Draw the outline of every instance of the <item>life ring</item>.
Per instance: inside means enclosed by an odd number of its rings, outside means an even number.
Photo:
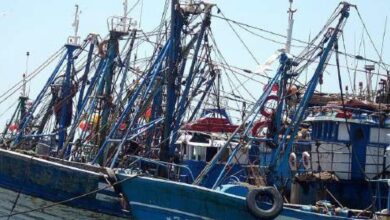
[[[296,154],[293,151],[291,154],[290,152],[289,159],[289,164],[290,168],[292,171],[296,171],[298,167],[297,158]]]
[[[283,199],[279,192],[273,187],[263,187],[261,188],[257,188],[249,191],[249,192],[246,197],[246,199],[247,205],[250,211],[256,218],[263,219],[272,219],[278,216],[282,210],[283,208]],[[264,202],[268,203],[270,200],[272,204],[271,208],[267,209],[258,206],[257,198],[263,199]],[[264,200],[266,198],[268,198],[268,200]]]
[[[306,170],[310,169],[310,154],[306,151],[305,150],[302,154],[302,163],[304,167]]]
[[[269,121],[262,121],[260,120],[255,122],[253,127],[252,128],[251,132],[253,137],[257,137],[259,136],[258,134],[259,130],[263,129],[264,128],[268,127],[269,123]]]
[[[272,100],[276,101],[278,100],[278,96],[276,95],[272,95],[268,96],[265,100],[264,104],[260,109],[260,113],[264,116],[268,118],[269,117],[272,115],[272,111],[267,111],[265,108],[265,104],[270,101]]]
[[[8,128],[9,131],[13,132],[18,130],[19,126],[17,123],[12,123],[14,124],[10,124]]]
[[[279,89],[279,85],[276,83],[272,85],[271,90],[271,94],[273,92],[277,92]],[[267,86],[266,84],[263,88],[263,91],[266,91],[268,89],[269,85],[268,83]]]

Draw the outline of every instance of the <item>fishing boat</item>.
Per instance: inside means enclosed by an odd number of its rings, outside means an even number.
[[[280,104],[274,111],[266,112],[264,105],[274,97],[273,92],[277,93],[278,97],[291,96],[294,90],[286,88],[287,82],[299,74],[301,64],[294,60],[287,54],[283,53],[279,56],[280,66],[277,73],[269,82],[265,90],[241,125],[235,128],[233,132],[229,131],[224,133],[230,133],[214,155],[208,148],[212,148],[215,138],[209,134],[221,132],[222,128],[218,123],[225,124],[225,129],[230,128],[229,120],[212,118],[206,116],[182,126],[184,134],[178,144],[189,144],[182,151],[187,158],[184,162],[198,160],[202,161],[206,164],[200,173],[196,175],[192,184],[178,183],[171,180],[160,180],[155,178],[139,177],[121,184],[123,193],[127,196],[136,216],[143,218],[153,217],[174,218],[200,218],[223,219],[227,217],[218,211],[221,207],[213,205],[222,203],[224,207],[230,206],[224,203],[232,200],[241,201],[226,213],[230,218],[237,218],[234,213],[239,210],[245,210],[257,218],[306,219],[321,218],[344,219],[373,218],[377,213],[360,209],[349,209],[342,206],[338,208],[326,200],[317,200],[306,202],[296,201],[293,188],[287,187],[283,194],[291,193],[292,197],[291,201],[298,204],[285,203],[279,215],[266,216],[274,212],[280,201],[278,193],[273,194],[275,185],[280,189],[288,184],[292,183],[295,172],[291,167],[298,168],[296,156],[294,161],[289,160],[289,155],[294,155],[299,146],[310,148],[310,142],[296,141],[296,137],[301,128],[301,124],[304,120],[307,108],[324,69],[325,63],[333,50],[352,5],[341,2],[332,21],[337,21],[337,25],[333,28],[325,29],[318,36],[324,35],[323,39],[319,40],[321,52],[318,57],[319,61],[315,71],[294,111],[289,111],[290,102],[286,105]],[[230,187],[226,187],[226,182],[232,175],[232,168],[239,161],[235,160],[240,153],[259,144],[268,151],[259,152],[260,162],[264,164],[260,169],[264,174],[264,182],[272,187],[259,185],[252,190],[243,188],[239,177]],[[273,125],[277,130],[269,136],[262,135],[258,136],[261,126],[256,126],[259,112],[268,118],[274,114],[274,119],[262,125]],[[267,195],[271,205],[270,209],[262,208],[261,196],[253,196],[254,192]],[[150,161],[166,168],[168,173],[178,173],[174,163],[164,164],[154,161]],[[284,121],[282,115],[285,111],[293,116],[289,124],[278,124],[279,121]],[[307,170],[310,153],[303,151],[302,167]],[[119,180],[131,176],[131,169],[116,173]],[[136,189],[143,188],[152,195],[140,194]],[[163,188],[162,192],[170,195],[168,196],[155,196]],[[212,173],[217,165],[221,165],[222,169],[217,172]],[[308,55],[305,50],[302,56],[310,56],[317,53],[312,51]],[[311,59],[297,58],[302,61],[313,62]],[[208,161],[207,153],[212,153],[213,157]],[[226,160],[222,159],[227,152],[229,152]],[[305,195],[315,196],[315,193],[311,192]],[[188,167],[182,167],[178,165],[179,169],[188,169]],[[218,189],[227,190],[222,194]],[[209,121],[213,121],[212,125],[206,125]],[[269,126],[267,131],[274,131]],[[193,177],[190,168],[189,176]],[[307,187],[301,190],[304,194]],[[213,206],[212,212],[207,211]],[[158,213],[155,217],[151,213]],[[168,179],[173,176],[168,174]],[[314,41],[310,45],[315,45]],[[289,166],[292,162],[294,166]],[[318,178],[322,178],[321,173]],[[211,180],[212,184],[206,180]],[[201,204],[196,203],[200,200]]]
[[[54,158],[41,158],[35,155],[28,155],[21,153],[0,149],[0,195],[2,202],[0,208],[0,218],[18,218],[22,216],[26,218],[41,218],[50,219],[54,218],[81,219],[93,219],[130,218],[130,211],[122,206],[123,202],[107,180],[108,176],[106,171],[93,166],[89,166],[85,164],[65,162]]]
[[[96,88],[97,80],[103,81],[102,86],[106,81],[102,75],[112,74],[113,60],[117,58],[118,39],[123,35],[124,28],[128,29],[130,25],[129,19],[125,17],[121,20],[115,17],[110,19],[111,23],[109,40],[98,43],[98,35],[90,34],[83,42],[78,35],[79,16],[80,12],[77,4],[74,23],[75,33],[69,37],[67,43],[42,66],[47,66],[49,62],[53,62],[61,56],[55,68],[42,89],[34,101],[30,101],[26,93],[26,72],[24,75],[20,102],[11,119],[7,124],[1,139],[2,143],[0,151],[0,196],[2,200],[0,208],[0,218],[19,218],[72,219],[94,219],[129,218],[132,214],[127,208],[122,196],[116,191],[110,181],[109,173],[104,168],[67,160],[73,152],[70,144],[75,136],[69,128],[74,121],[73,115],[80,118],[81,114],[80,110],[84,100],[90,101],[89,97]],[[80,56],[84,56],[84,63],[76,71],[76,61]],[[101,54],[97,53],[97,44],[100,49]],[[101,63],[96,68],[94,61]],[[73,108],[73,103],[77,103],[78,108]],[[75,128],[80,124],[76,121]],[[95,69],[94,76],[90,76]],[[82,79],[78,82],[76,78]],[[42,67],[37,70],[42,71]]]
[[[75,17],[75,33],[60,52],[62,57],[41,91],[27,109],[25,104],[28,99],[25,93],[20,97],[20,104],[2,136],[2,149],[0,153],[0,188],[6,201],[0,210],[3,217],[23,216],[49,218],[72,218],[68,212],[83,218],[187,219],[349,219],[386,218],[390,209],[388,197],[387,175],[382,168],[389,162],[384,159],[389,137],[380,135],[389,131],[386,118],[380,115],[371,104],[344,100],[342,96],[320,106],[313,104],[316,86],[322,81],[322,76],[332,53],[338,54],[338,41],[350,11],[355,6],[345,2],[339,5],[326,25],[297,57],[290,54],[293,9],[289,9],[289,39],[284,50],[278,52],[279,67],[274,77],[269,77],[260,97],[250,104],[249,111],[243,106],[240,123],[234,124],[221,104],[222,76],[220,68],[228,64],[218,64],[212,57],[220,52],[210,29],[212,11],[217,5],[205,2],[184,2],[173,0],[170,6],[171,14],[169,29],[163,21],[156,32],[146,33],[136,28],[133,20],[128,17],[127,1],[124,2],[124,15],[108,19],[109,35],[103,39],[91,34],[81,44],[78,35],[78,10]],[[149,36],[157,36],[150,56],[144,57],[142,66],[138,66],[140,59],[131,60],[135,47],[143,42],[150,43]],[[310,81],[304,86],[296,85],[300,75],[311,64],[316,66]],[[376,209],[366,210],[373,195],[362,189],[375,189]],[[377,99],[386,101],[385,85]],[[212,107],[206,101],[211,96],[215,96]],[[346,145],[345,149],[334,148],[341,144]],[[361,197],[365,203],[354,204]],[[233,94],[240,102],[245,99]],[[84,55],[84,60],[77,62]]]

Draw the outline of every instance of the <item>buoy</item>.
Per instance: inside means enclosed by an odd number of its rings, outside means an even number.
[[[121,131],[124,131],[126,129],[127,125],[125,123],[121,123],[119,127],[120,132]]]
[[[271,92],[277,92],[279,89],[279,85],[276,83],[272,85]],[[264,86],[263,91],[267,90],[267,89],[269,85],[270,84],[268,84]]]
[[[95,126],[99,123],[100,119],[100,115],[96,113],[95,113],[91,116],[90,120],[90,124],[94,126]]]
[[[306,151],[305,150],[302,154],[302,161],[303,165],[306,170],[310,169],[310,154]]]
[[[289,159],[289,164],[290,168],[292,171],[296,171],[297,169],[297,157],[295,153],[293,151],[291,154],[290,152]]]
[[[18,129],[18,124],[16,123],[14,123],[12,124],[7,128],[12,132],[19,130]]]
[[[144,114],[144,117],[147,122],[149,121],[152,115],[152,108],[150,107],[149,106]]]
[[[82,120],[79,125],[79,127],[82,131],[86,131],[90,129],[90,125],[84,120]]]

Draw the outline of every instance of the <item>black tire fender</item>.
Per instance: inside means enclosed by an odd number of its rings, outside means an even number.
[[[252,214],[253,215],[258,218],[263,219],[272,219],[278,216],[282,210],[283,208],[283,199],[280,193],[273,187],[260,187],[262,188],[257,188],[250,190],[246,197],[247,206]],[[265,196],[272,200],[272,207],[269,209],[264,209],[258,206],[258,205],[257,201],[258,197],[265,197]]]

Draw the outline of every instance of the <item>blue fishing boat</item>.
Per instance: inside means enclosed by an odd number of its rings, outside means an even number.
[[[377,108],[370,105],[345,100],[341,90],[339,103],[319,106],[313,103],[317,88],[332,53],[336,54],[338,68],[338,41],[353,5],[345,2],[341,3],[323,29],[297,57],[290,54],[293,9],[289,9],[290,17],[286,50],[278,52],[279,66],[275,75],[267,78],[268,82],[261,96],[242,111],[240,125],[235,125],[221,104],[221,73],[212,57],[216,44],[210,28],[213,4],[202,2],[184,3],[178,0],[172,0],[169,29],[162,24],[156,32],[148,34],[133,27],[132,20],[127,17],[127,0],[124,5],[124,16],[109,18],[109,37],[99,42],[99,36],[90,34],[81,45],[77,35],[78,11],[75,17],[75,33],[61,51],[62,58],[31,106],[26,107],[27,95],[23,91],[18,108],[3,132],[0,154],[0,198],[6,201],[0,205],[0,217],[64,218],[206,219],[361,219],[386,217],[390,211],[387,180],[387,146],[390,141],[384,133],[390,133],[388,113],[378,114]],[[145,42],[151,42],[148,37],[156,35],[157,39],[151,56],[146,58],[144,71],[134,64],[140,60],[130,61],[139,30]],[[313,62],[316,66],[313,75],[306,85],[299,87],[297,82],[304,69]],[[207,96],[215,96],[215,105],[205,106]],[[81,66],[74,62],[87,52]],[[377,100],[387,99],[384,91]],[[369,204],[375,204],[375,208],[368,210]]]
[[[84,164],[78,164],[60,160],[53,158],[40,158],[36,156],[0,149],[0,197],[2,202],[0,206],[0,218],[13,217],[17,219],[21,216],[28,218],[39,218],[52,219],[50,218],[86,219],[103,218],[101,219],[116,218],[126,218],[130,217],[130,211],[124,208],[120,197],[107,181],[107,173],[102,169]]]
[[[83,105],[90,100],[91,91],[99,90],[97,95],[102,97],[104,90],[95,88],[102,87],[110,81],[106,75],[112,75],[114,59],[118,59],[118,42],[124,31],[128,34],[128,29],[131,24],[127,18],[120,19],[115,17],[110,19],[110,34],[108,40],[98,43],[98,35],[90,34],[83,42],[78,35],[79,11],[77,4],[74,23],[75,34],[69,37],[67,43],[52,57],[42,66],[46,66],[61,57],[44,86],[34,101],[29,100],[26,93],[26,81],[23,77],[22,93],[17,109],[6,126],[1,138],[0,161],[0,197],[2,201],[0,208],[0,218],[5,218],[84,219],[94,219],[129,218],[132,214],[126,207],[123,196],[117,191],[110,181],[109,173],[103,168],[69,160],[72,152],[72,146],[78,145],[74,141],[75,133],[70,128],[78,127]],[[84,63],[77,72],[76,60],[83,55]],[[95,61],[100,64],[94,66]],[[76,78],[82,79],[77,82]],[[76,102],[77,108],[73,107]]]
[[[296,140],[307,128],[300,126],[308,115],[307,109],[316,87],[320,80],[323,71],[332,51],[336,50],[336,59],[338,55],[337,46],[337,40],[348,16],[351,5],[343,2],[336,11],[336,16],[332,17],[333,21],[339,18],[337,24],[334,28],[324,29],[320,35],[324,34],[320,42],[318,57],[319,61],[314,74],[299,101],[294,105],[289,99],[285,103],[281,101],[274,111],[264,113],[264,105],[275,95],[273,89],[276,85],[276,97],[288,96],[291,100],[294,93],[293,87],[286,88],[287,82],[298,75],[307,63],[301,64],[297,61],[314,62],[310,59],[300,58],[293,59],[283,52],[280,56],[280,66],[276,75],[270,81],[263,94],[254,106],[250,116],[245,119],[243,124],[233,131],[213,155],[212,159],[207,161],[207,150],[202,155],[201,144],[206,149],[211,146],[209,142],[214,140],[210,135],[205,137],[206,141],[198,141],[198,146],[194,145],[193,137],[200,125],[195,122],[183,129],[193,129],[188,140],[186,135],[179,141],[180,145],[186,139],[191,147],[198,147],[197,152],[186,149],[186,155],[191,157],[186,160],[193,161],[192,155],[206,163],[203,170],[195,178],[193,185],[207,186],[213,190],[207,191],[210,195],[217,192],[217,188],[223,186],[236,172],[230,172],[237,162],[236,158],[247,146],[255,147],[260,143],[261,147],[266,150],[259,153],[262,173],[266,174],[265,179],[268,184],[284,190],[283,194],[291,196],[290,201],[299,204],[295,210],[293,205],[287,203],[279,217],[298,217],[299,219],[328,218],[370,218],[375,215],[375,211],[371,211],[367,216],[365,210],[338,209],[325,200],[336,201],[341,208],[345,204],[358,208],[362,207],[366,204],[342,203],[348,200],[358,202],[357,198],[364,198],[365,202],[370,203],[372,196],[362,189],[371,189],[366,181],[362,184],[355,180],[347,182],[341,181],[334,183],[333,188],[323,188],[328,195],[317,197],[318,187],[307,180],[303,174],[310,174],[312,178],[317,178],[318,184],[326,185],[330,181],[337,179],[332,173],[322,172],[308,172],[312,161],[311,156],[316,145],[312,145],[314,141]],[[141,201],[144,210],[148,206],[160,211],[169,206],[169,215],[174,216],[175,210],[171,210],[174,205],[162,200],[148,198]],[[272,121],[263,124],[268,125],[268,132],[273,131],[270,136],[262,137],[256,137],[258,133],[252,130],[259,130],[255,122],[258,113],[269,117],[273,115]],[[337,132],[337,128],[318,126],[317,122],[313,122],[311,128],[314,135],[319,134],[334,138],[333,133]],[[352,145],[367,148],[367,143],[367,134],[360,132],[360,138],[349,138],[359,142]],[[163,182],[173,188],[180,189],[184,186],[194,190],[197,186],[178,184],[171,182]],[[122,189],[125,194],[137,199],[136,192],[129,186]],[[379,194],[387,195],[387,187],[380,184],[375,186]],[[180,211],[188,214],[192,213],[199,217],[190,207],[181,207]],[[388,196],[380,197],[374,199],[378,202],[384,204]],[[202,129],[208,133],[213,133],[211,125]],[[289,115],[291,121],[286,124],[283,114]],[[304,56],[311,56],[317,52],[310,52],[304,51]],[[378,146],[387,146],[386,140],[382,140]],[[225,152],[231,154],[226,160],[222,159]],[[348,194],[341,203],[336,199]],[[222,165],[220,172],[214,173],[215,168]],[[348,114],[343,102],[342,106],[344,115]],[[358,167],[354,167],[352,174],[359,172]],[[366,195],[359,197],[353,192],[359,192]],[[180,196],[174,197],[172,192],[172,197],[181,202]],[[306,197],[312,197],[312,200],[302,201]],[[351,160],[356,164],[356,159],[350,156]],[[338,190],[343,194],[331,193]],[[340,217],[334,214],[338,212],[342,213]],[[314,136],[314,140],[318,140],[318,136]],[[309,116],[306,121],[311,123]],[[206,180],[212,180],[212,185]],[[243,200],[247,194],[243,193]],[[159,185],[156,180],[153,184]],[[299,180],[302,184],[297,186]],[[352,120],[352,121],[351,130],[354,125]],[[240,184],[240,178],[236,184]],[[356,113],[354,117],[359,117]],[[322,129],[322,133],[317,129]],[[358,214],[353,214],[354,210]],[[310,45],[314,45],[313,41]]]
[[[269,191],[269,188],[259,189],[249,186],[226,185],[216,190],[206,188],[185,183],[176,182],[162,179],[126,174],[126,171],[119,171],[117,174],[118,180],[123,181],[120,185],[121,190],[127,196],[134,219],[315,219],[368,219],[367,213],[362,215],[359,210],[351,210],[347,208],[336,208],[328,202],[319,203],[316,205],[304,205],[284,204],[282,209],[282,201],[276,196],[272,207],[266,203],[262,206],[256,203],[254,195],[259,194],[260,197],[265,196],[269,193],[268,198],[276,191]]]

